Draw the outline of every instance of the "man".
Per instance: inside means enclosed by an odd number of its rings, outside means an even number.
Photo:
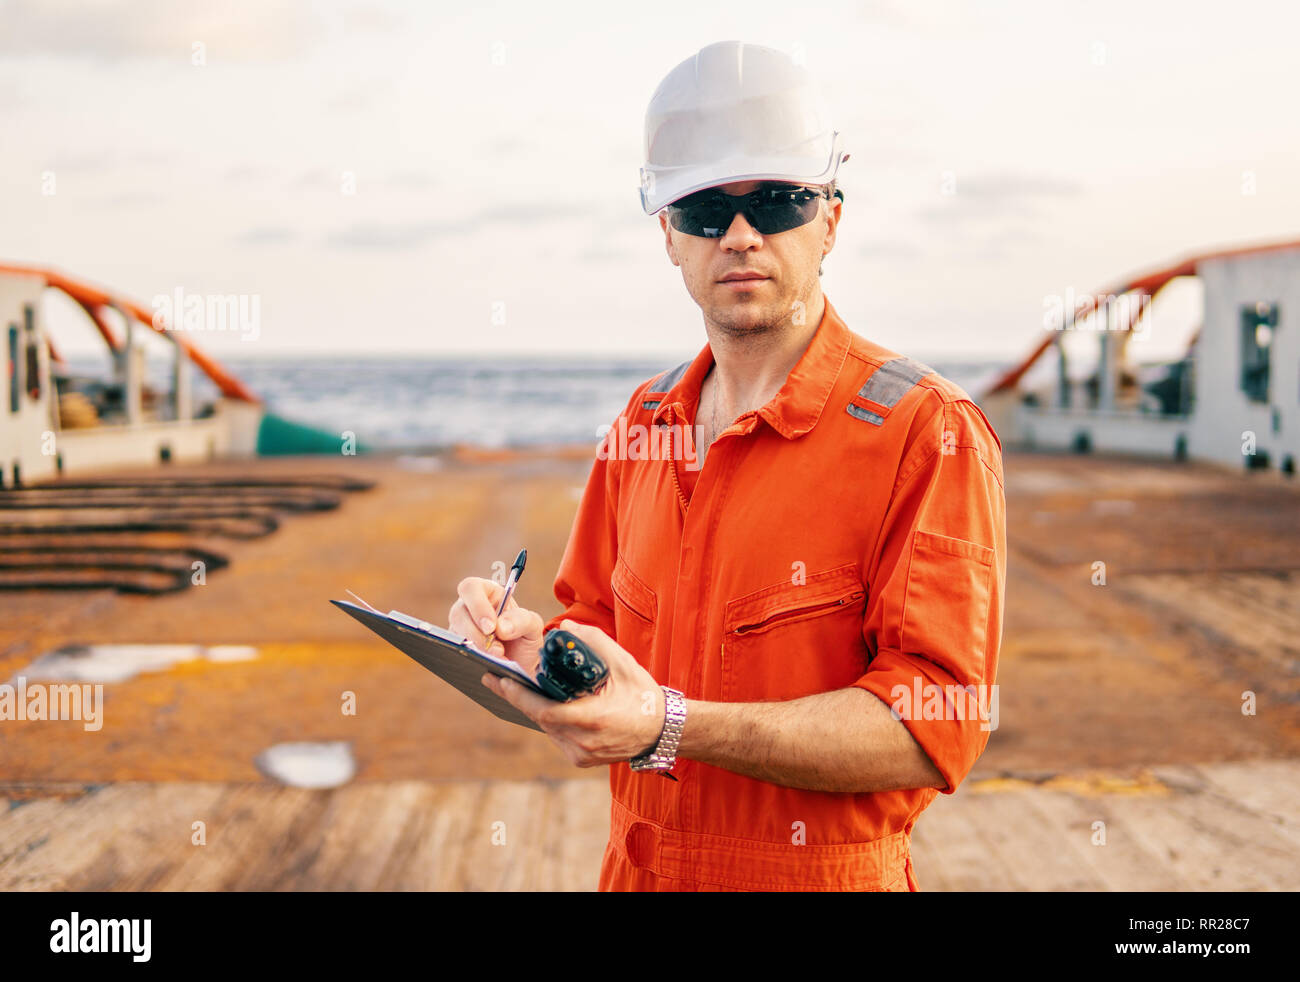
[[[599,887],[609,890],[917,889],[908,846],[916,818],[940,791],[953,792],[988,742],[988,693],[995,677],[1005,575],[1004,504],[1000,444],[981,412],[959,388],[921,365],[851,333],[819,287],[820,262],[833,248],[844,202],[833,186],[842,155],[806,72],[776,50],[728,42],[707,47],[669,73],[650,103],[642,194],[644,210],[659,217],[668,254],[702,312],[708,343],[694,359],[639,386],[624,410],[625,424],[668,434],[669,454],[619,454],[608,440],[591,472],[554,588],[565,612],[548,623],[512,602],[496,622],[501,587],[482,578],[463,581],[449,622],[480,642],[495,627],[500,650],[533,668],[546,629],[571,629],[610,664],[610,680],[599,694],[559,704],[487,675],[483,682],[534,719],[578,767],[609,765],[613,802]]]

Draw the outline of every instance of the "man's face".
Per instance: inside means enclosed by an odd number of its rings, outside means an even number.
[[[819,290],[818,271],[822,258],[832,250],[843,203],[835,198],[820,203],[817,217],[805,225],[776,234],[760,235],[738,210],[722,238],[695,237],[672,228],[667,210],[659,215],[669,257],[681,270],[688,291],[709,322],[732,334],[742,335],[779,329],[808,304]],[[771,182],[749,181],[722,185],[719,190],[732,195],[745,194]],[[752,274],[756,279],[726,280],[727,275]]]

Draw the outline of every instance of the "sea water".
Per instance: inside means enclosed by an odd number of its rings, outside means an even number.
[[[613,423],[639,384],[695,355],[693,351],[677,356],[622,358],[460,356],[358,357],[336,356],[283,356],[220,359],[223,366],[263,400],[268,410],[290,420],[332,432],[352,432],[360,444],[377,449],[430,451],[458,444],[497,448],[563,444],[599,444],[602,428]],[[947,363],[932,360],[926,363],[974,394],[1002,365],[994,362]],[[169,367],[164,359],[150,360],[147,370],[150,383],[163,392],[170,390]],[[73,372],[104,376],[107,370],[99,358],[68,359]],[[195,406],[214,398],[217,390],[196,368],[194,375]]]

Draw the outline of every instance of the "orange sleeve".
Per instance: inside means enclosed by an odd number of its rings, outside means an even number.
[[[919,426],[905,453],[875,552],[867,561],[869,596],[862,633],[870,658],[865,674],[854,685],[875,694],[892,708],[947,782],[944,793],[952,793],[974,765],[997,722],[995,673],[1001,636],[1006,563],[1005,504],[1000,443],[980,410],[968,400],[946,401]]]
[[[614,603],[610,578],[617,559],[616,499],[617,489],[617,461],[609,459],[610,437],[608,433],[599,449],[584,490],[554,585],[554,594],[565,610],[544,624],[545,632],[555,628],[566,618],[598,627],[611,637],[615,637]]]

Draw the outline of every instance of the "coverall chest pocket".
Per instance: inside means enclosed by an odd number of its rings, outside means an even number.
[[[860,634],[866,593],[856,565],[850,564],[807,575],[805,582],[776,584],[727,603],[722,644],[722,702],[786,700],[845,687],[860,678],[866,667],[866,650]]]
[[[611,587],[615,601],[615,619],[616,641],[643,665],[650,666],[657,614],[657,598],[655,592],[636,575],[621,555],[617,559],[611,578]]]

